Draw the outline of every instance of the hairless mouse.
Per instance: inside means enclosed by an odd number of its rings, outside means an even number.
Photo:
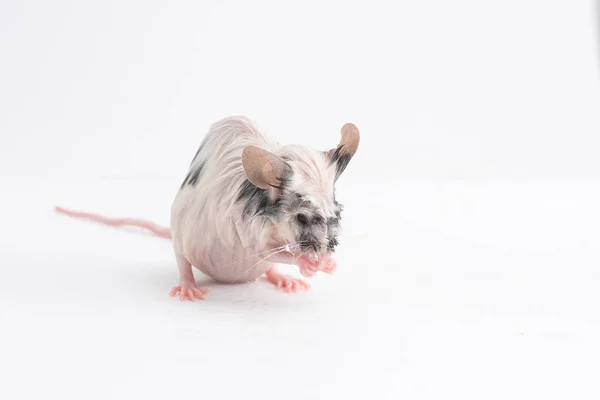
[[[268,281],[287,292],[309,289],[309,285],[305,280],[282,274],[276,268],[276,263],[296,265],[304,276],[311,277],[319,271],[333,273],[337,264],[332,257],[338,244],[342,206],[335,198],[335,184],[358,149],[360,135],[355,125],[347,122],[341,129],[341,139],[337,147],[325,152],[298,145],[282,145],[267,136],[247,117],[233,116],[219,120],[211,126],[190,164],[186,176],[176,194],[171,208],[170,229],[161,227],[147,221],[132,219],[111,219],[95,214],[79,212],[57,207],[57,212],[79,218],[84,218],[114,226],[129,225],[147,229],[156,235],[171,240],[179,272],[179,284],[170,291],[171,296],[179,295],[181,300],[204,299],[209,291],[197,285],[193,274],[192,265],[217,282],[250,282],[264,275]]]

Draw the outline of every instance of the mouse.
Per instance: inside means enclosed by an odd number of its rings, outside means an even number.
[[[130,226],[144,229],[157,236],[171,241],[179,279],[168,294],[190,301],[205,299],[210,292],[196,282],[194,268],[218,283],[248,283],[262,277],[286,293],[308,290],[311,285],[305,280],[280,272],[276,264],[295,265],[305,278],[312,278],[319,272],[331,274],[338,268],[334,256],[340,236],[343,206],[336,197],[335,184],[343,174],[357,151],[360,140],[359,129],[351,122],[342,125],[338,145],[325,151],[296,144],[283,145],[263,132],[255,122],[244,116],[229,116],[214,122],[209,128],[189,165],[184,178],[177,189],[171,206],[170,227],[161,227],[149,221],[129,218],[110,218],[97,214],[56,207],[57,212],[71,217],[87,219],[115,227]]]

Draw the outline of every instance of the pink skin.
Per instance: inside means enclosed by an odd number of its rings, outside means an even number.
[[[336,270],[337,264],[335,260],[328,256],[324,256],[319,259],[315,259],[308,256],[297,257],[292,252],[283,252],[268,258],[268,261],[277,263],[281,263],[298,266],[301,274],[307,277],[313,277],[318,271],[322,271],[331,275]]]
[[[198,287],[195,282],[185,282],[180,285],[175,286],[169,293],[172,298],[178,294],[181,301],[187,300],[194,301],[195,299],[204,300],[208,294],[207,290]]]
[[[322,268],[321,269],[322,271],[328,274],[333,274],[337,268],[337,262],[332,258],[327,258]]]
[[[96,214],[84,212],[78,212],[60,207],[56,207],[56,212],[75,218],[82,219],[86,219],[114,227],[131,226],[142,228],[148,230],[155,235],[167,239],[171,239],[170,229],[168,228],[161,227],[151,222],[137,219],[125,218],[109,218]]]
[[[335,272],[337,265],[336,261],[332,258],[326,256],[320,260],[314,261],[308,258],[301,258],[298,263],[299,268],[301,273],[305,276],[310,277],[314,276],[319,270],[328,274],[332,274]]]
[[[268,258],[267,261],[272,262],[296,265],[300,268],[300,272],[307,277],[312,277],[320,270],[329,274],[333,273],[336,268],[336,263],[334,259],[328,257],[324,257],[319,260],[312,259],[308,256],[304,256],[299,258],[290,252],[283,252]],[[195,283],[191,264],[184,258],[178,255],[177,259],[180,275],[180,285],[175,286],[169,293],[172,297],[178,294],[181,301],[187,300],[194,301],[195,299],[204,300],[209,291],[200,287]],[[310,289],[309,283],[304,280],[280,273],[275,267],[274,267],[265,274],[265,279],[287,293],[302,291]]]
[[[296,292],[300,290],[308,290],[310,287],[309,283],[302,279],[295,278],[291,276],[282,274],[274,267],[265,274],[266,279],[280,289],[287,293]]]
[[[305,256],[299,258],[290,252],[283,252],[268,258],[267,261],[277,263],[294,264],[298,266],[302,274],[307,277],[312,277],[320,270],[330,274],[334,272],[336,268],[336,263],[334,259],[325,257],[320,260],[315,260]],[[191,264],[184,258],[179,256],[177,259],[180,275],[180,285],[175,286],[170,292],[171,297],[179,294],[180,300],[185,300],[194,301],[195,299],[204,300],[208,294],[208,290],[199,287],[194,280],[192,268]],[[287,275],[281,273],[274,267],[265,274],[265,279],[287,293],[302,291],[310,289],[310,284],[304,280]]]
[[[180,276],[180,285],[175,286],[170,292],[169,295],[173,297],[178,294],[181,301],[187,300],[194,301],[195,299],[204,300],[209,293],[207,289],[200,288],[196,283],[194,278],[191,264],[184,258],[180,256],[176,256],[176,260],[178,265]]]

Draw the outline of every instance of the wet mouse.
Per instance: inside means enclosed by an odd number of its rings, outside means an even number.
[[[296,265],[304,276],[312,278],[319,270],[331,274],[337,266],[333,257],[341,230],[342,205],[336,200],[335,185],[357,150],[360,138],[359,132],[355,125],[347,123],[342,126],[340,143],[334,148],[324,151],[297,145],[282,145],[266,135],[248,118],[241,116],[231,116],[213,123],[201,143],[175,196],[171,209],[170,228],[164,228],[147,221],[132,219],[113,219],[95,214],[79,212],[57,207],[57,212],[79,218],[85,218],[113,226],[129,225],[144,228],[161,237],[171,240],[179,272],[179,282],[169,293],[183,300],[204,299],[209,292],[197,284],[192,270],[193,266],[217,282],[229,283],[250,282],[264,275],[267,280],[287,292],[309,289],[308,281],[283,274],[277,270],[276,263]]]

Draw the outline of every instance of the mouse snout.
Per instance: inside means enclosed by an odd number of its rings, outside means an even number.
[[[320,247],[321,247],[317,240],[306,240],[302,242],[300,248],[301,246],[302,251],[304,251],[314,253],[319,253]]]
[[[304,253],[307,258],[313,261],[317,261],[325,257],[327,252],[325,247],[321,245],[320,241],[307,241],[303,243],[300,247],[301,252]]]

